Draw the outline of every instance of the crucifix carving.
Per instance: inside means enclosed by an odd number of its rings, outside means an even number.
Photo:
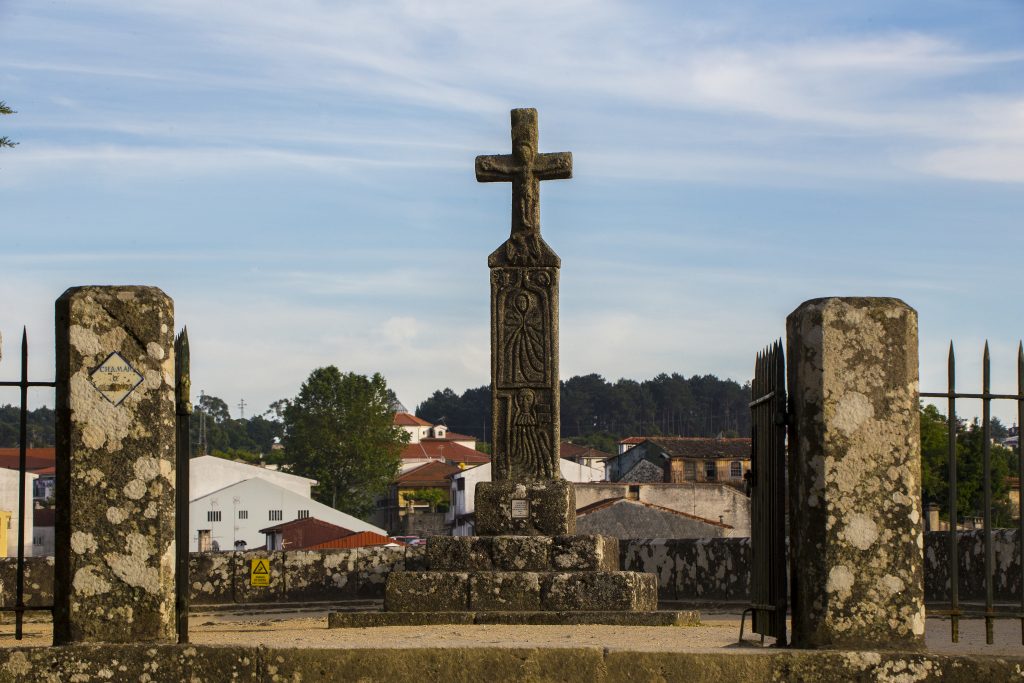
[[[477,156],[475,165],[476,177],[479,182],[512,182],[512,214],[510,239],[504,244],[506,261],[512,264],[539,265],[546,252],[551,252],[541,243],[540,230],[539,183],[543,180],[572,178],[572,152],[538,153],[538,134],[537,111],[531,108],[513,109],[511,115],[512,154]]]

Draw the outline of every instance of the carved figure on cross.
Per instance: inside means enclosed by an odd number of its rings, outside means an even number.
[[[483,155],[477,157],[475,165],[476,177],[479,182],[512,182],[512,209],[511,236],[506,248],[511,261],[528,261],[540,254],[539,239],[540,233],[539,181],[572,178],[572,152],[538,153],[538,125],[536,108],[512,109],[511,116],[512,155]]]

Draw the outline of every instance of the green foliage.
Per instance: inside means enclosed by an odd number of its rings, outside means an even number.
[[[55,414],[53,410],[44,406],[27,412],[27,448],[55,447]],[[18,447],[20,411],[17,406],[3,404],[0,408],[0,447]]]
[[[6,147],[10,148],[15,146],[19,143],[13,141],[5,136],[0,136],[0,148]],[[17,113],[9,107],[4,101],[0,101],[0,115],[8,115]]]
[[[446,512],[449,502],[449,492],[443,489],[437,488],[430,488],[421,490],[409,491],[405,491],[403,495],[405,499],[412,500],[416,502],[429,504],[431,511]]]
[[[948,444],[948,420],[933,404],[921,408],[922,493],[924,501],[938,503],[942,518],[949,519]],[[957,473],[957,513],[959,520],[971,516],[981,517],[983,513],[983,462],[984,432],[977,419],[968,424],[961,420],[957,425],[956,451]],[[992,522],[995,527],[1013,526],[1007,478],[1016,466],[1016,456],[1011,450],[996,444],[990,444],[992,506]]]
[[[475,450],[482,453],[489,455],[493,454],[492,444],[488,442],[478,440],[475,443]]]
[[[561,384],[561,435],[578,443],[589,443],[587,439],[596,434],[606,435],[589,444],[607,451],[608,445],[626,436],[656,435],[713,436],[722,433],[745,435],[750,433],[749,401],[750,387],[731,380],[721,380],[712,375],[686,377],[663,373],[652,379],[639,382],[622,378],[612,383],[597,374],[574,376]],[[435,423],[443,422],[452,430],[472,435],[483,441],[488,441],[491,419],[490,387],[484,386],[466,391],[460,396],[449,388],[437,391],[416,408],[417,416]]]
[[[290,472],[317,479],[316,497],[335,508],[357,516],[364,516],[374,509],[374,495],[383,491],[398,471],[400,452],[409,438],[407,431],[393,425],[389,392],[383,377],[377,373],[371,378],[353,373],[341,373],[337,367],[329,366],[314,370],[300,388],[299,394],[283,409],[285,435],[283,441]]]
[[[264,414],[245,419],[232,419],[225,401],[217,397],[203,394],[197,404],[190,422],[191,442],[193,446],[193,455],[203,455],[203,433],[205,429],[205,445],[208,453],[222,457],[238,458],[248,462],[274,463],[281,461],[279,452],[273,450],[274,442],[283,436],[283,424],[278,420],[267,419],[266,415],[272,414],[273,407]]]

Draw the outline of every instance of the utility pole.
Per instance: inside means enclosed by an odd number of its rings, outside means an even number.
[[[244,411],[246,403],[245,402],[244,398],[242,398],[239,403],[237,407],[239,408],[240,412],[240,416],[244,421],[245,416]]]

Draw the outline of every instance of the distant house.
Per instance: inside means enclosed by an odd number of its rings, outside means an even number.
[[[51,447],[26,449],[26,482],[25,495],[27,512],[24,539],[25,556],[42,556],[54,554],[54,517],[52,508],[55,479],[55,449]],[[17,530],[19,514],[17,508],[19,503],[18,488],[20,448],[0,448],[0,511],[11,513],[8,523],[7,544],[0,549],[0,553],[6,552],[6,556],[13,557],[17,555]]]
[[[263,547],[265,536],[262,530],[270,523],[305,519],[312,517],[354,532],[367,531],[387,535],[385,530],[311,499],[266,478],[253,477],[205,494],[189,502],[190,547],[192,551],[224,551],[244,548],[251,549]]]
[[[474,527],[475,493],[476,484],[483,481],[491,481],[491,464],[489,463],[452,474],[450,498],[451,503],[447,517],[447,523],[453,535],[472,535]],[[561,478],[571,482],[598,482],[604,479],[604,470],[561,459],[559,459]]]
[[[410,440],[401,453],[400,471],[404,472],[429,462],[438,461],[465,467],[486,463],[490,460],[487,455],[475,450],[476,438],[450,431],[444,424],[433,424],[408,412],[399,411],[394,414],[394,424],[402,428],[409,434]]]
[[[450,503],[449,497],[450,477],[462,471],[461,467],[442,461],[434,460],[425,463],[401,473],[389,486],[387,495],[383,502],[379,501],[376,520],[383,523],[389,531],[396,535],[410,530],[402,523],[408,515],[439,512],[429,503],[416,500],[416,494],[432,489],[441,491],[445,498],[439,503],[446,508]]]
[[[720,482],[740,486],[750,466],[751,442],[750,438],[648,437],[605,462],[608,481],[663,482]]]
[[[731,536],[738,535],[733,527],[716,520],[709,519],[643,501],[621,497],[599,501],[577,510],[577,533],[613,536],[620,539],[643,538],[698,538]]]
[[[666,508],[698,518],[720,523],[732,528],[728,535],[748,536],[750,532],[750,500],[740,488],[726,483],[692,482],[678,483],[592,482],[575,484],[577,510],[610,500],[625,499],[649,504],[657,508]],[[653,528],[635,537],[660,537],[658,532]]]
[[[646,437],[637,437],[627,437],[617,442],[618,449],[617,454],[621,454],[633,447],[644,441]]]
[[[588,446],[575,444],[568,441],[562,441],[560,444],[560,457],[567,460],[591,467],[603,469],[604,463],[607,459],[613,457],[613,455]]]

